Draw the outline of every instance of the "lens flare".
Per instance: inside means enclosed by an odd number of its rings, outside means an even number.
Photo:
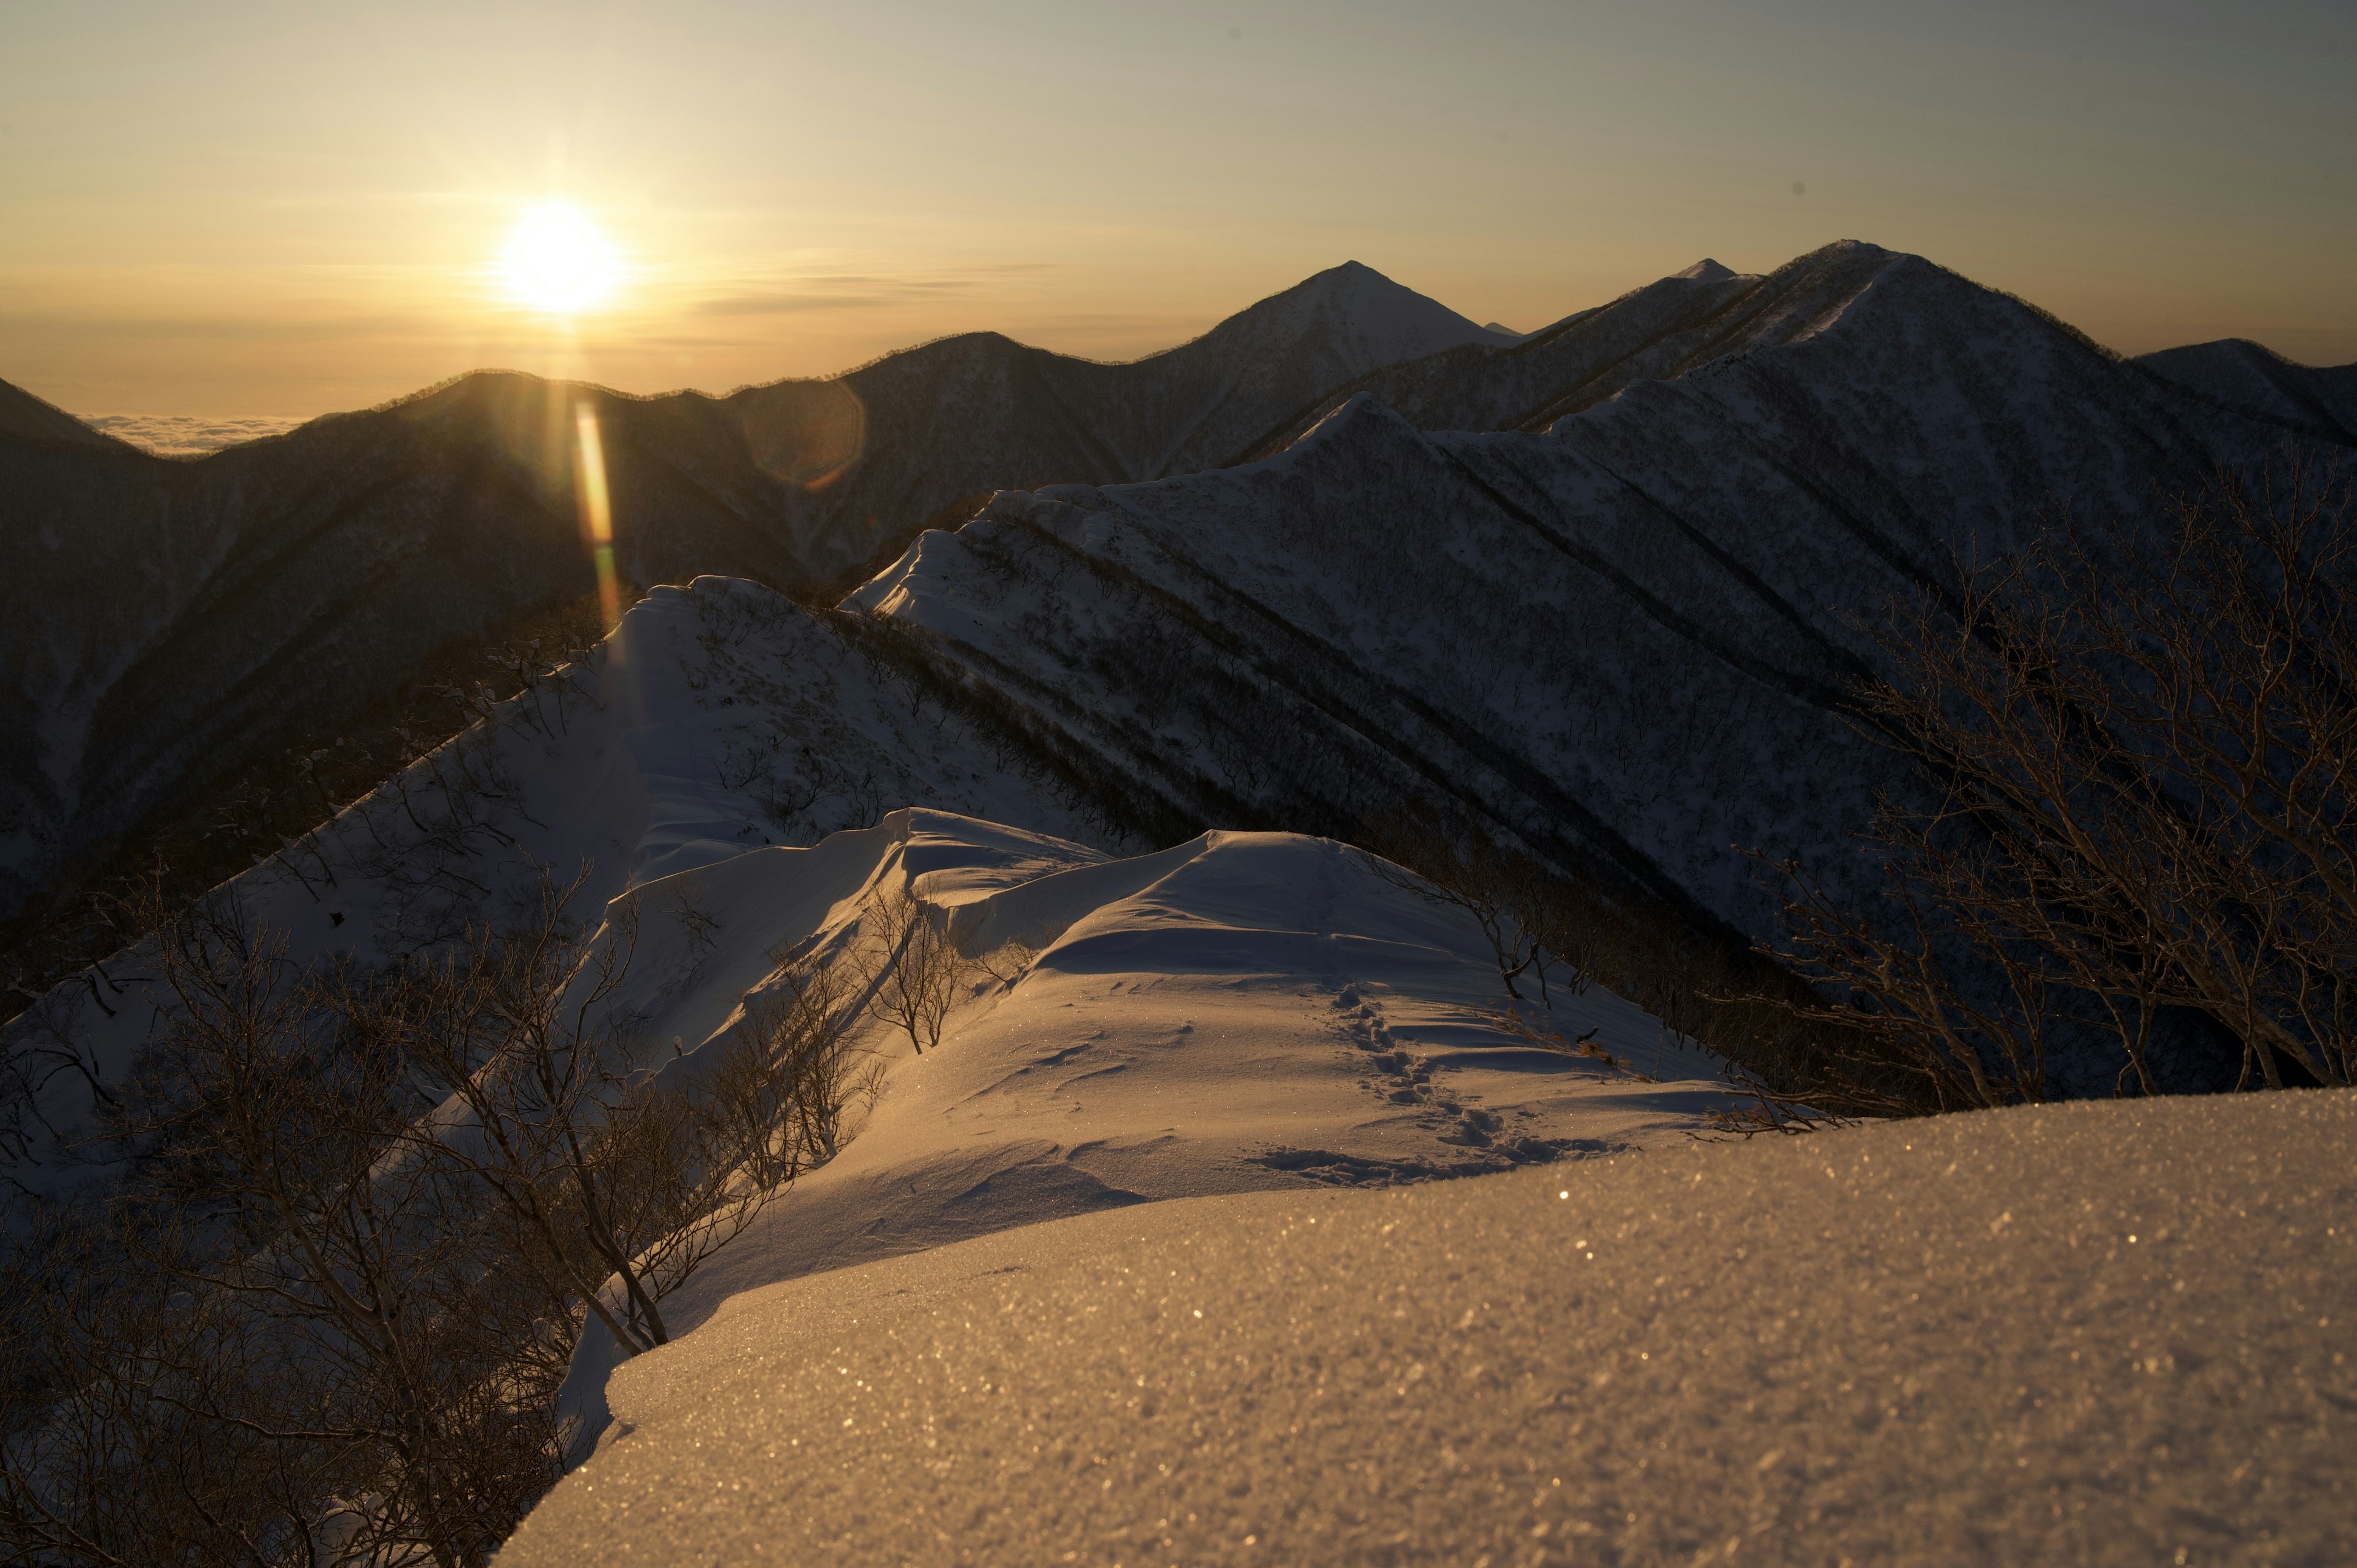
[[[613,251],[597,229],[577,209],[558,202],[534,208],[521,220],[511,238],[504,259],[508,286],[520,301],[535,308],[555,314],[570,314],[597,304],[610,293],[619,271]]]
[[[584,538],[594,564],[604,628],[610,632],[619,620],[619,586],[615,565],[611,513],[600,430],[594,412],[586,403],[576,407],[576,489]]]

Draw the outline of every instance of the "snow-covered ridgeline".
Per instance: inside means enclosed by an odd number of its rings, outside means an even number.
[[[715,578],[651,592],[588,660],[494,711],[310,834],[216,890],[254,925],[280,935],[294,965],[343,953],[371,961],[434,946],[475,921],[507,921],[532,907],[544,875],[579,886],[568,913],[593,929],[615,897],[769,844],[813,843],[839,828],[872,826],[894,807],[913,800],[1065,833],[1092,832],[1052,796],[1001,765],[1004,745],[942,709],[888,665],[859,653],[835,628],[756,585]],[[90,1083],[118,1078],[156,1026],[153,951],[135,947],[56,988],[5,1030],[5,1049],[18,1083],[10,1176],[35,1195],[58,1196],[91,1175],[69,1152],[91,1111]]]
[[[479,371],[377,410],[327,415],[269,440],[245,440],[195,461],[166,463],[0,382],[0,684],[12,729],[0,743],[0,916],[38,897],[59,864],[263,757],[326,740],[453,643],[490,639],[595,587],[578,545],[569,436],[578,408],[594,413],[605,434],[619,571],[633,583],[680,583],[710,573],[803,586],[854,575],[957,502],[1015,482],[1144,478],[1217,463],[1309,400],[1380,365],[1493,336],[1445,306],[1354,263],[1318,274],[1240,312],[1197,340],[1128,365],[1081,361],[979,331],[913,348],[836,378],[641,397],[503,371]],[[115,422],[137,444],[185,452],[231,432]]]
[[[1556,859],[1756,937],[1773,931],[1773,905],[1735,850],[1797,854],[1836,889],[1866,886],[1846,843],[1876,789],[1909,787],[1843,719],[1840,691],[1871,654],[1848,618],[1942,575],[1953,552],[2003,550],[2041,509],[2064,502],[2093,518],[2148,516],[2161,492],[2277,452],[2287,428],[2117,362],[2036,312],[1921,261],[1852,244],[1808,257],[1744,295],[1749,348],[1666,381],[1641,381],[1540,434],[1433,434],[1360,398],[1274,459],[1149,483],[1002,493],[959,532],[925,533],[838,617],[813,616],[751,585],[704,578],[632,610],[562,714],[511,709],[237,887],[255,914],[295,933],[296,952],[423,940],[462,909],[497,914],[533,867],[594,865],[583,911],[632,886],[773,842],[804,843],[908,803],[937,807],[1112,848],[1149,848],[1208,826],[1277,823],[1345,835],[1388,810],[1461,810]],[[102,1071],[120,1065],[146,1021],[97,976],[61,988],[10,1036],[86,1026]],[[21,1058],[69,1101],[74,1074],[37,1052]],[[1732,289],[1743,280],[1699,275],[1677,288]],[[104,970],[135,990],[135,959]],[[64,1102],[42,1112],[60,1130],[75,1118]]]
[[[1917,787],[1848,722],[1844,692],[1876,659],[1857,623],[1953,575],[1955,559],[2009,550],[2046,514],[2138,524],[2220,467],[2280,458],[2287,428],[2186,396],[2020,304],[1921,261],[1853,245],[1779,275],[1770,336],[1671,381],[1643,381],[1539,434],[1420,431],[1368,396],[1345,403],[1276,458],[1149,484],[1004,492],[958,532],[931,532],[851,601],[890,622],[931,632],[965,669],[1017,703],[1051,695],[1075,740],[1216,821],[1268,817],[1337,832],[1402,803],[1447,800],[1568,865],[1595,870],[1756,939],[1776,932],[1776,902],[1739,852],[1793,854],[1835,890],[1869,895],[1872,871],[1849,848],[1877,791]]]
[[[1703,1127],[1726,1101],[1712,1059],[1623,1000],[1558,972],[1550,1003],[1510,1010],[1492,956],[1463,913],[1418,897],[1346,845],[1293,835],[1214,832],[1156,854],[1116,860],[1068,843],[940,812],[911,810],[807,849],[764,848],[636,889],[644,969],[623,995],[652,1037],[677,1042],[682,1073],[742,1020],[738,998],[759,995],[780,950],[822,962],[850,945],[876,897],[903,886],[940,910],[962,948],[998,961],[953,1013],[940,1049],[920,1057],[880,1019],[864,1022],[859,1043],[888,1066],[879,1102],[840,1156],[794,1183],[663,1305],[673,1336],[690,1331],[739,1291],[1016,1226],[1149,1200],[1275,1187],[1400,1185],[1642,1146]],[[603,1382],[617,1360],[610,1339],[589,1326],[565,1401],[585,1443],[604,1430]],[[697,946],[656,929],[664,900],[686,896],[713,924]]]

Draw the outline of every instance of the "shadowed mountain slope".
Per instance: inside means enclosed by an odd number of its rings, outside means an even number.
[[[2109,356],[2036,310],[1916,258],[1848,244],[1777,274],[1772,306],[1803,329],[1555,421],[1547,434],[1423,432],[1371,396],[1357,396],[1277,459],[1151,484],[1001,496],[957,534],[930,533],[852,601],[896,625],[923,629],[970,680],[1055,714],[1066,739],[1096,754],[1095,768],[1153,789],[1180,819],[1279,822],[1345,835],[1368,814],[1444,800],[1549,855],[1757,939],[1775,931],[1775,901],[1736,850],[1796,854],[1834,888],[1868,898],[1871,870],[1848,848],[1878,790],[1915,788],[1847,719],[1843,689],[1874,657],[1849,618],[1947,576],[1953,550],[2004,551],[2054,508],[2136,526],[2222,467],[2264,463],[2283,451],[2283,426],[2223,409]]]
[[[98,430],[29,392],[0,381],[0,441],[37,447],[63,447],[99,452],[129,451],[127,445]]]
[[[1843,242],[1795,260],[1767,277],[1737,274],[1709,258],[1594,309],[1583,311],[1505,347],[1473,345],[1377,371],[1340,388],[1256,440],[1240,457],[1262,457],[1283,449],[1351,397],[1370,393],[1421,429],[1462,430],[1543,429],[1553,421],[1600,403],[1641,380],[1669,380],[1713,360],[1805,338],[1831,323],[1888,260],[1888,252],[1855,242]]]
[[[596,861],[599,897],[774,843],[804,843],[897,804],[935,805],[1135,853],[1221,826],[1354,836],[1372,818],[1465,816],[1619,897],[1735,941],[1774,934],[1777,902],[1738,850],[1794,856],[1826,885],[1871,907],[1872,870],[1850,845],[1878,789],[1904,798],[1920,787],[1850,724],[1843,691],[1877,657],[1851,618],[1944,576],[1953,550],[2005,551],[2051,508],[2137,526],[2219,468],[2280,457],[2287,433],[2117,360],[2033,308],[1913,257],[1846,244],[1779,273],[1773,307],[1810,328],[1620,393],[1535,433],[1421,431],[1370,396],[1356,397],[1276,458],[1154,481],[1002,492],[957,531],[930,531],[834,612],[804,607],[753,585],[705,578],[632,609],[604,665],[603,742],[511,734],[510,817],[475,849],[428,832],[419,854],[461,867],[446,896],[417,894],[400,811],[382,803],[334,882],[341,906],[402,940],[522,886],[513,844],[547,843],[534,858]],[[311,920],[327,895],[293,859],[267,874]],[[2111,1068],[2057,1051],[2056,1089],[2108,1089]],[[2206,1084],[2215,1065],[2190,1044],[2158,1063],[2167,1082]]]
[[[839,380],[782,382],[716,398],[689,392],[641,399],[511,373],[483,372],[373,412],[338,415],[195,461],[164,461],[131,448],[13,389],[0,389],[0,915],[22,906],[63,862],[263,754],[326,746],[354,713],[400,689],[436,650],[488,638],[595,586],[575,500],[575,416],[586,406],[602,427],[619,570],[639,584],[726,573],[802,594],[887,562],[920,527],[1008,485],[1146,478],[1217,460],[1286,411],[1379,364],[1494,336],[1368,268],[1351,263],[1264,301],[1189,344],[1129,365],[1095,365],[975,333],[888,357]]]
[[[2142,355],[2135,363],[2228,408],[2279,423],[2301,434],[2318,434],[2341,442],[2357,441],[2357,364],[2322,368],[2301,365],[2245,339],[2225,339]]]

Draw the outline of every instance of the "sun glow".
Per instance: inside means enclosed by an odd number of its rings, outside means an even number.
[[[562,203],[547,203],[531,209],[517,224],[505,255],[505,277],[514,296],[529,306],[554,314],[572,314],[598,304],[610,293],[620,271],[612,250],[602,235],[576,208]]]

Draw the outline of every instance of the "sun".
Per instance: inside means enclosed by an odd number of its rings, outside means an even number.
[[[610,293],[619,272],[612,248],[596,228],[576,207],[553,201],[532,209],[517,223],[505,255],[505,274],[511,291],[524,305],[554,314],[571,314],[597,305]]]

